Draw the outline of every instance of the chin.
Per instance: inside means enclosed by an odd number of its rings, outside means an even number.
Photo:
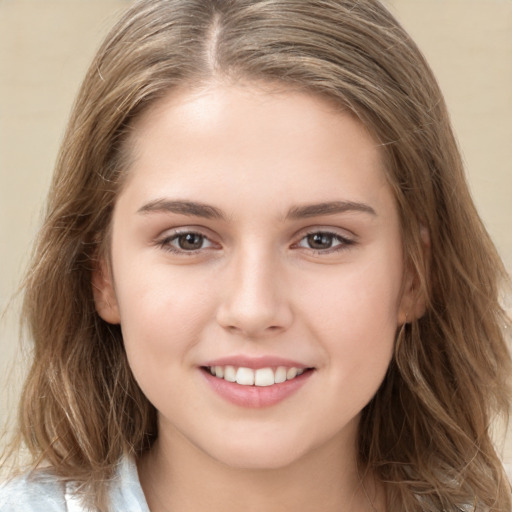
[[[247,449],[240,452],[225,454],[221,457],[216,457],[217,461],[234,469],[255,471],[266,470],[277,470],[288,467],[300,460],[303,455],[302,453],[280,451],[276,453],[269,453],[269,451]]]
[[[235,443],[230,440],[228,446],[224,443],[220,446],[210,450],[206,453],[214,459],[226,466],[236,469],[255,470],[278,470],[292,465],[305,457],[313,449],[309,449],[302,438],[301,443],[294,442],[293,437],[289,435],[286,439],[280,436],[278,438],[272,439],[267,436],[263,436],[257,439],[238,437]]]

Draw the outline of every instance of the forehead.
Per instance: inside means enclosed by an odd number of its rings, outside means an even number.
[[[128,183],[132,182],[140,194],[157,196],[164,193],[184,197],[191,194],[208,203],[211,196],[221,191],[224,198],[231,193],[237,196],[254,195],[260,186],[267,185],[267,194],[280,202],[324,201],[328,195],[348,194],[347,200],[362,201],[380,195],[387,186],[381,149],[366,129],[352,114],[337,107],[331,102],[317,95],[250,84],[216,85],[193,90],[176,89],[150,107],[134,124],[128,145],[132,154]]]

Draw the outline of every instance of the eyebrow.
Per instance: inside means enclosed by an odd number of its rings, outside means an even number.
[[[156,199],[142,206],[137,212],[142,214],[153,213],[173,213],[210,219],[226,220],[225,214],[219,209],[213,206],[203,203],[185,200]],[[360,212],[376,216],[375,210],[370,206],[364,203],[349,201],[332,201],[292,207],[285,216],[285,220],[295,220],[324,215],[332,215],[349,212]]]
[[[348,201],[333,201],[331,202],[326,202],[301,206],[297,206],[290,209],[286,215],[286,219],[301,219],[324,215],[333,215],[348,212],[359,212],[377,216],[376,211],[370,206],[364,203]]]
[[[159,213],[174,213],[184,215],[200,217],[210,219],[225,219],[225,216],[222,211],[215,207],[203,203],[184,200],[177,200],[157,199],[142,206],[138,211],[138,213],[146,214],[154,212]]]

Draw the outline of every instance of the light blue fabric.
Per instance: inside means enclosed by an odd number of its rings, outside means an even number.
[[[65,484],[56,480],[47,472],[39,471],[13,480],[0,486],[0,512],[85,512],[74,490],[76,486],[71,483]],[[131,458],[123,458],[119,464],[110,491],[110,502],[112,511],[133,512],[150,512],[140,484],[135,461]]]

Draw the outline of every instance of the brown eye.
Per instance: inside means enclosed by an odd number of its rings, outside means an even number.
[[[198,250],[202,248],[205,240],[204,236],[197,233],[185,233],[187,234],[178,235],[175,239],[179,248],[186,251]]]
[[[326,233],[315,233],[307,235],[306,240],[308,247],[316,250],[329,249],[332,247],[336,237],[333,235]]]
[[[321,231],[312,232],[304,236],[297,245],[298,247],[308,249],[322,253],[322,252],[327,254],[332,252],[336,252],[347,248],[355,243],[354,240],[344,237],[336,233],[333,233]]]
[[[172,234],[158,242],[158,246],[170,252],[180,254],[191,254],[207,249],[213,248],[216,246],[206,236],[200,233],[189,231],[191,232],[184,232]]]

